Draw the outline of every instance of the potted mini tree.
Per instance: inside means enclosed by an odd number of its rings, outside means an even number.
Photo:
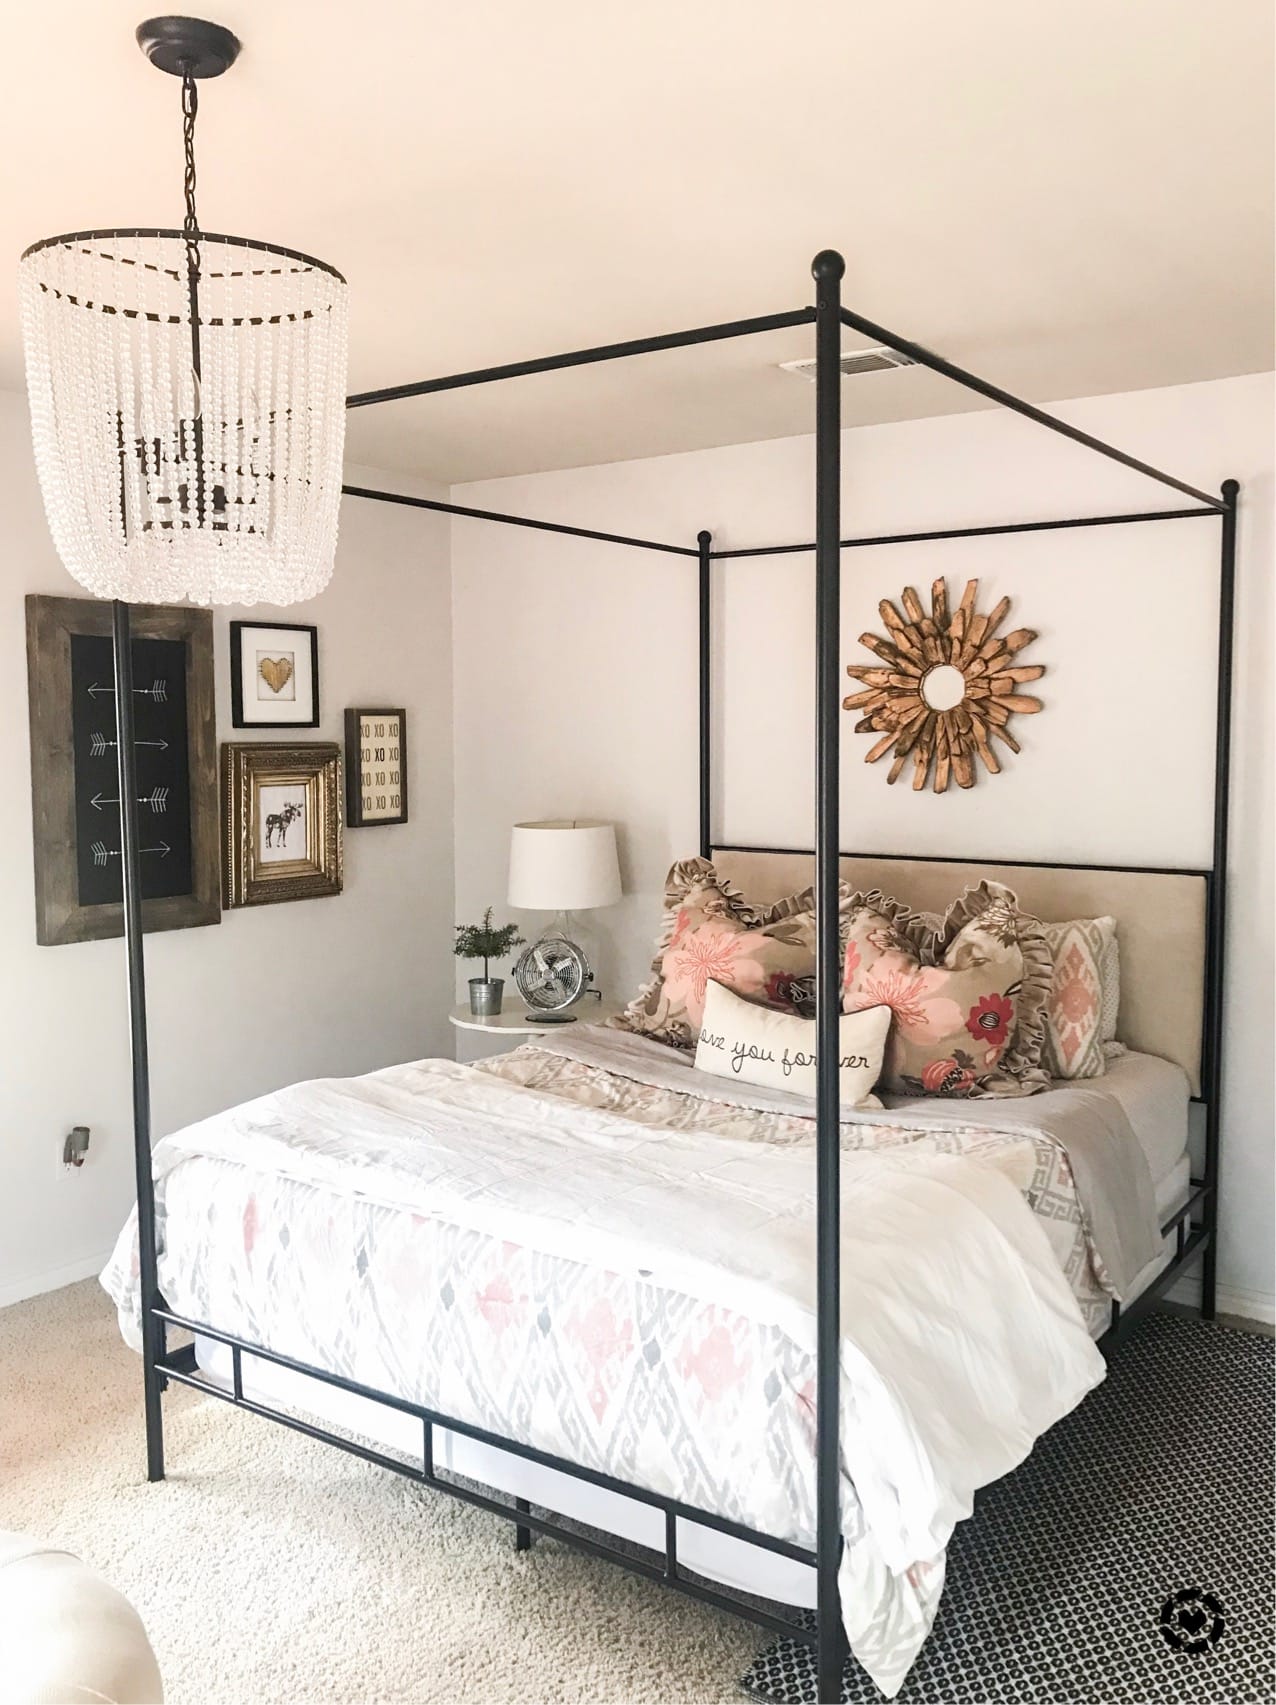
[[[489,905],[480,924],[456,925],[455,957],[466,960],[483,960],[483,976],[469,979],[470,1012],[474,1017],[494,1017],[501,1013],[504,980],[490,977],[490,962],[506,958],[517,947],[524,944],[515,924],[496,927],[492,921],[492,909]]]

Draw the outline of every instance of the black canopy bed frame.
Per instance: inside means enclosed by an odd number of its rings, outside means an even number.
[[[692,545],[645,539],[355,486],[343,487],[346,495],[692,559],[697,564],[699,633],[699,840],[706,857],[715,849],[712,815],[711,601],[713,564],[744,557],[814,552],[816,590],[816,710],[817,1092],[815,1108],[817,1309],[817,1531],[812,1551],[304,1363],[172,1311],[161,1294],[158,1277],[133,733],[129,606],[114,605],[115,675],[123,828],[124,917],[128,973],[148,1478],[164,1476],[161,1396],[170,1380],[196,1388],[513,1522],[520,1550],[540,1531],[691,1597],[816,1647],[819,1701],[838,1700],[846,1649],[840,1608],[839,1357],[840,1174],[837,1057],[840,969],[838,928],[840,716],[840,579],[842,551],[869,546],[1202,518],[1221,522],[1212,857],[1208,868],[1165,873],[1203,877],[1207,891],[1202,1085],[1205,1120],[1203,1173],[1162,1231],[1176,1240],[1170,1264],[1129,1307],[1116,1305],[1101,1347],[1109,1351],[1197,1256],[1202,1258],[1201,1312],[1209,1319],[1215,1312],[1234,588],[1238,483],[1229,479],[1214,497],[1060,420],[840,305],[843,258],[827,250],[813,260],[816,302],[791,311],[573,352],[351,395],[352,408],[810,324],[816,335],[815,540],[717,551],[707,530]],[[843,538],[840,509],[840,345],[843,326],[908,355],[912,361],[1191,500],[1189,507]],[[662,1510],[665,1518],[664,1558],[618,1550],[529,1507],[444,1478],[434,1467],[434,1430],[438,1426]],[[680,1566],[676,1530],[681,1517],[815,1567],[817,1610],[812,1626],[710,1586]],[[421,1426],[421,1458],[404,1461],[244,1395],[242,1357],[250,1356],[414,1417]],[[199,1334],[230,1349],[233,1374],[228,1388],[201,1376],[193,1344],[169,1348],[169,1327]]]

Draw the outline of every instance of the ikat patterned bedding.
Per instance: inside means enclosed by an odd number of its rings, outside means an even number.
[[[475,1069],[432,1060],[352,1079],[299,1084],[170,1135],[154,1151],[161,1289],[175,1311],[312,1364],[800,1544],[814,1544],[814,1371],[813,1158],[810,1117],[692,1072],[675,1088],[642,1082],[631,1039],[615,1070],[552,1045],[525,1048]],[[888,1697],[898,1691],[934,1620],[943,1586],[945,1545],[979,1487],[1009,1471],[1104,1375],[1091,1333],[1106,1315],[1112,1282],[1062,1144],[1047,1134],[988,1126],[984,1104],[948,1108],[944,1129],[884,1113],[843,1127],[843,1608],[852,1651]],[[128,1223],[103,1277],[129,1343],[140,1343],[135,1222]],[[620,1039],[594,1031],[598,1061]]]

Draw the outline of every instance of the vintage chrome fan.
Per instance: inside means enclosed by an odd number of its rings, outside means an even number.
[[[575,1018],[565,1010],[578,1000],[591,984],[593,974],[586,955],[578,945],[562,936],[547,935],[532,943],[520,957],[514,968],[514,976],[521,995],[529,1010],[549,1021],[570,1022]]]

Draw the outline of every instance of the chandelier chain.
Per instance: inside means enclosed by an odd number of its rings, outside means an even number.
[[[198,85],[191,72],[187,69],[182,78],[182,103],[185,163],[184,174],[185,215],[183,229],[186,246],[188,274],[198,280],[200,269],[199,246],[200,233],[196,209],[196,172],[194,146],[195,127],[198,110]]]

